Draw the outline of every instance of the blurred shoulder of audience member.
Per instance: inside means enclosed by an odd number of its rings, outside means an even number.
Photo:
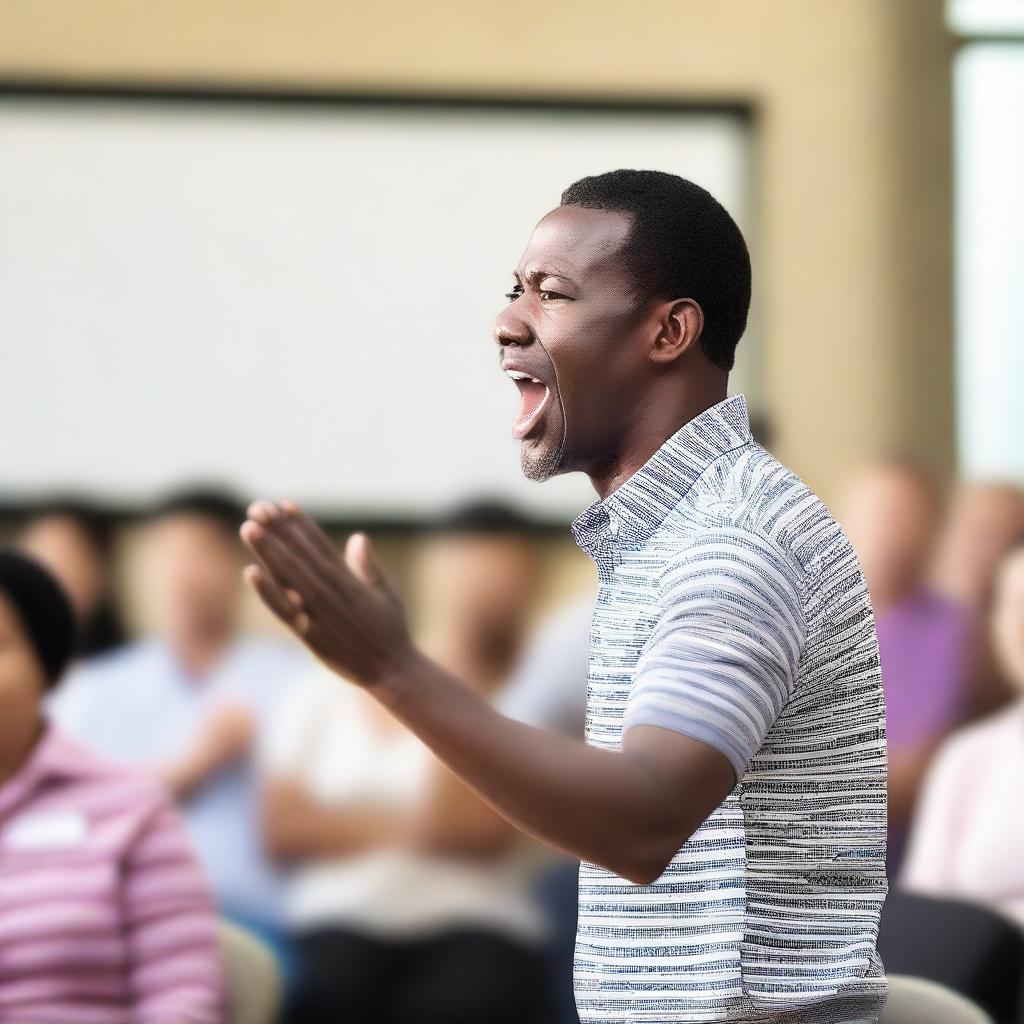
[[[65,589],[79,622],[77,653],[85,658],[115,648],[125,641],[126,636],[115,598],[113,564],[114,540],[111,520],[87,501],[74,498],[55,498],[37,507],[22,525],[17,544],[51,571]]]
[[[1024,531],[1024,488],[1009,482],[989,481],[963,484],[958,490],[940,540],[933,568],[934,584],[941,593],[965,603],[976,612],[977,630],[972,670],[971,714],[975,716],[994,710],[1013,698],[1014,687],[999,665],[985,625],[992,598],[996,568],[1009,548]]]
[[[287,905],[303,959],[304,986],[297,999],[294,1019],[344,1019],[365,1004],[369,987],[379,992],[382,977],[387,992],[374,998],[380,1019],[479,1020],[538,1020],[547,994],[541,947],[546,922],[531,889],[528,868],[515,853],[516,831],[436,760],[427,748],[362,691],[320,672],[292,688],[266,751],[265,827],[272,850],[290,864]],[[432,656],[491,698],[517,661],[536,597],[541,567],[529,523],[504,506],[488,502],[464,506],[443,521],[424,544],[416,563],[415,589]],[[363,962],[372,948],[374,974],[355,976],[337,966],[349,959]],[[466,955],[489,981],[465,972]]]
[[[154,633],[125,648],[79,666],[52,703],[53,714],[66,729],[84,743],[111,757],[156,771],[181,804],[185,820],[223,912],[273,942],[280,940],[279,879],[262,846],[253,751],[273,716],[287,682],[311,661],[299,645],[244,633],[240,627],[242,548],[237,532],[245,507],[230,495],[203,489],[187,489],[169,496],[156,507],[145,526],[141,556],[144,585],[154,612]]]
[[[585,730],[587,682],[591,628],[594,608],[593,595],[571,601],[551,614],[530,639],[509,680],[498,695],[497,706],[505,714],[520,721],[583,740]]]
[[[973,898],[1024,922],[1024,807],[1020,795],[1024,787],[1024,536],[1005,557],[997,573],[991,627],[995,648],[1003,669],[1016,686],[1016,699],[1006,708],[964,728],[946,741],[930,769],[914,824],[901,883],[908,888],[940,896]]]
[[[86,1004],[92,1020],[176,1020],[215,1024],[224,1020],[225,985],[211,895],[174,805],[150,777],[103,761],[71,740],[44,713],[44,695],[56,686],[73,652],[74,626],[72,607],[54,578],[29,557],[0,549],[0,877],[0,920],[10,925],[0,929],[0,1005],[11,1020],[79,1020]]]
[[[964,718],[969,702],[972,637],[972,614],[965,603],[940,594],[927,581],[927,570],[940,525],[943,502],[937,482],[923,469],[909,460],[891,458],[866,467],[848,484],[840,518],[860,558],[874,608],[886,705],[886,721],[889,752],[889,829],[887,861],[890,872],[898,870],[907,824],[927,765],[941,739]]]

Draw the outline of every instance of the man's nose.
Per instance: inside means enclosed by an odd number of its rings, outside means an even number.
[[[524,346],[529,344],[532,340],[532,333],[522,319],[512,313],[511,305],[495,318],[492,328],[492,336],[498,345],[503,347],[512,344]]]

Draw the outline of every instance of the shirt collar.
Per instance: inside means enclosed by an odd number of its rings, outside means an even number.
[[[82,749],[56,726],[51,719],[45,718],[43,729],[20,773],[36,781],[57,777],[76,777],[86,772],[89,761]]]
[[[21,768],[13,777],[0,786],[0,812],[20,801],[39,786],[55,778],[74,778],[86,775],[92,770],[92,759],[79,746],[56,727],[50,719],[46,717],[41,733]]]
[[[678,428],[641,467],[605,498],[596,500],[574,519],[570,530],[581,549],[595,558],[607,548],[640,546],[656,531],[702,473],[719,457],[750,442],[752,438],[745,395],[737,394],[710,407]]]

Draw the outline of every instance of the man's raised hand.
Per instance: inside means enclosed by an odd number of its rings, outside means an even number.
[[[350,535],[342,558],[329,538],[295,502],[284,500],[278,505],[264,500],[253,502],[240,532],[243,541],[256,560],[243,574],[269,608],[330,668],[353,682],[371,687],[412,659],[416,651],[410,639],[403,602],[381,567],[364,532]]]

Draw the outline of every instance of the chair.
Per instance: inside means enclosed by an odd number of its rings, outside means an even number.
[[[935,982],[913,977],[888,974],[889,994],[884,1011],[880,1019],[880,1024],[992,1024],[992,1018],[968,999]]]
[[[882,911],[877,950],[887,973],[928,979],[956,992],[978,1005],[999,1024],[1019,1024],[1022,1018],[1021,996],[1024,986],[1024,936],[1016,924],[987,907],[973,903],[898,890],[890,892]]]
[[[227,977],[228,995],[228,1024],[273,1024],[280,1011],[282,999],[282,981],[279,970],[273,956],[265,944],[246,930],[232,923],[221,920],[218,924],[218,936]]]

